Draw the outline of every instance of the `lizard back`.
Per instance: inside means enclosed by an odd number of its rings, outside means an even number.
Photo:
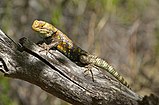
[[[128,87],[130,87],[129,86],[122,76],[110,65],[104,60],[96,56],[90,54],[83,50],[72,42],[68,37],[59,30],[52,25],[46,22],[42,21],[35,20],[32,26],[32,27],[34,30],[39,32],[42,33],[44,38],[48,38],[50,40],[51,38],[51,42],[48,44],[49,48],[50,49],[54,47],[75,63],[80,66],[84,66],[87,65],[92,64],[96,66],[105,70],[111,74],[119,81],[124,85]]]

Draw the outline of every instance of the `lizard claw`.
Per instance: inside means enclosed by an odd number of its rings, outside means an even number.
[[[50,47],[45,43],[38,45],[43,48],[43,49],[38,52],[41,52],[46,51],[46,55],[49,53]]]
[[[92,80],[94,83],[95,79],[94,81],[94,76],[92,70],[92,66],[94,65],[90,64],[89,64],[84,67],[88,68],[84,71],[85,76],[89,75],[85,73],[88,72],[92,73],[91,74]]]

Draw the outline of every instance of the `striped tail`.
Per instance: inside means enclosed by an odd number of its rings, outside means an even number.
[[[120,74],[119,76],[119,73],[110,65],[105,61],[102,59],[96,56],[92,55],[85,55],[87,56],[84,55],[80,57],[80,61],[83,63],[88,64],[93,64],[98,67],[104,69],[112,75],[119,81],[124,85],[129,88],[129,85],[128,84]]]

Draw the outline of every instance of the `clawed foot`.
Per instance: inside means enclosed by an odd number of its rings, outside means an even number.
[[[44,49],[39,51],[39,52],[46,51],[46,55],[49,53],[50,49],[56,47],[59,43],[60,42],[52,41],[52,43],[50,44],[43,43],[39,45],[39,46],[43,48]]]
[[[92,66],[94,66],[90,64],[88,65],[84,66],[88,69],[84,71],[85,76],[89,75],[87,74],[86,73],[86,72],[90,72],[91,74],[92,80],[94,83],[94,78],[92,70]]]
[[[41,44],[38,45],[43,48],[43,49],[38,52],[41,52],[46,51],[46,56],[49,52],[50,48],[50,46],[45,43]]]

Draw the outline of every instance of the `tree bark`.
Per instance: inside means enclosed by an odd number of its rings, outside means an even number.
[[[92,68],[93,74],[95,81],[92,81],[92,77],[89,72],[85,73],[86,67],[80,67],[75,64],[62,54],[56,50],[52,50],[48,53],[40,47],[26,38],[19,39],[21,44],[16,44],[7,36],[0,30],[0,71],[4,73],[4,76],[20,79],[36,85],[40,87],[47,92],[66,101],[75,105],[139,105],[143,98],[141,97],[130,89],[129,89],[121,84],[115,79],[106,72],[100,69]]]

